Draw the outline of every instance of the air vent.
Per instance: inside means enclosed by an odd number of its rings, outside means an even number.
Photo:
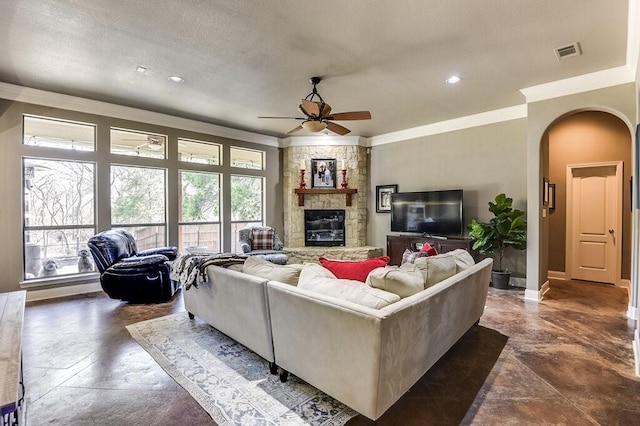
[[[581,51],[580,46],[578,42],[572,44],[561,47],[554,49],[557,58],[560,60],[581,55]]]

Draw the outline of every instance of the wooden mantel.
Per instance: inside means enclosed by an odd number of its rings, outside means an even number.
[[[298,196],[298,206],[304,206],[304,198],[305,194],[317,195],[336,194],[344,194],[346,199],[346,206],[352,206],[352,194],[357,193],[357,189],[353,188],[335,189],[324,189],[313,188],[309,189],[305,188],[297,188],[293,190]]]

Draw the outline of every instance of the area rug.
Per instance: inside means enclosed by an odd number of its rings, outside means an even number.
[[[286,383],[282,383],[277,375],[270,374],[267,361],[245,347],[198,319],[188,320],[187,312],[183,312],[126,326],[131,335],[177,383],[190,393],[193,397],[211,416],[220,425],[310,425],[335,426],[342,425],[358,413],[292,375]]]

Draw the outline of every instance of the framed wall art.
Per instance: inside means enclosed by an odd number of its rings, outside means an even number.
[[[311,178],[312,188],[336,188],[336,159],[312,159],[311,164],[312,180]]]
[[[550,183],[548,186],[548,208],[551,212],[555,210],[555,198],[556,198],[555,194],[555,190],[556,186],[555,183]]]
[[[384,185],[376,186],[376,212],[379,213],[387,212],[391,212],[391,194],[398,192],[398,184],[393,184],[391,185]]]

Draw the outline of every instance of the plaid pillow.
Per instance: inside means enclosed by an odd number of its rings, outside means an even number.
[[[252,228],[252,239],[251,246],[252,250],[272,250],[274,243],[274,228]]]
[[[429,255],[427,252],[419,251],[414,252],[408,249],[407,248],[403,254],[402,261],[402,263],[414,263],[417,258],[424,257],[428,257]]]

